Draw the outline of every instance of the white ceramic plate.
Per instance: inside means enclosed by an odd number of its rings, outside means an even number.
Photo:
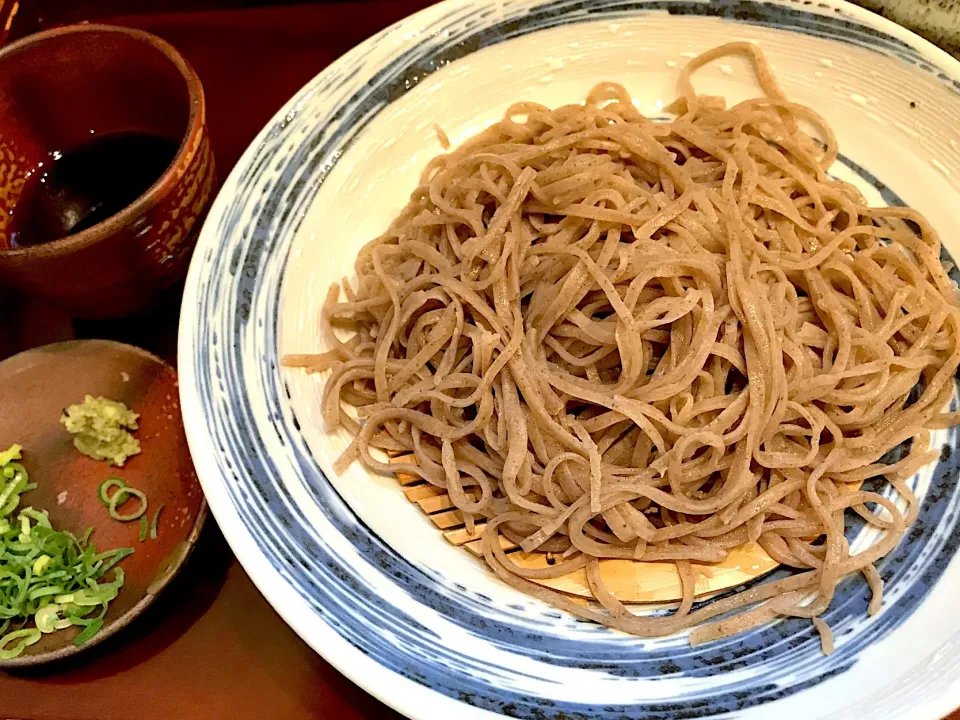
[[[841,2],[779,2],[448,0],[378,34],[327,69],[291,100],[248,150],[224,186],[203,231],[189,277],[180,336],[181,393],[189,441],[211,508],[238,557],[269,601],[307,642],[361,686],[410,717],[441,720],[489,717],[493,713],[534,720],[720,718],[940,718],[960,703],[960,588],[956,432],[939,432],[942,460],[912,480],[925,502],[916,527],[879,567],[888,585],[881,615],[866,617],[867,587],[857,578],[844,581],[826,617],[837,633],[837,652],[824,658],[808,621],[785,620],[733,639],[691,649],[683,636],[645,641],[577,620],[505,587],[467,553],[452,548],[391,482],[355,467],[337,477],[331,465],[349,439],[324,433],[318,409],[323,380],[278,368],[280,353],[319,351],[318,310],[330,282],[350,273],[358,248],[383,231],[406,201],[424,164],[441,150],[432,125],[437,122],[456,144],[500,117],[507,105],[522,98],[552,105],[580,100],[602,78],[625,84],[642,110],[654,116],[673,98],[678,69],[695,54],[734,38],[756,42],[764,49],[790,98],[820,110],[838,134],[843,157],[832,172],[860,186],[872,203],[907,203],[924,212],[953,250],[960,221],[960,66],[945,54],[885,20]],[[720,60],[696,76],[697,89],[738,100],[758,91],[744,63]],[[868,531],[855,527],[856,543],[869,542]]]

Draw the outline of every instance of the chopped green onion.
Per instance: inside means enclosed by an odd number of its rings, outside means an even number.
[[[88,589],[84,590],[80,590],[73,594],[72,603],[81,606],[95,606],[112,601],[118,595],[118,589],[106,582],[96,590]]]
[[[46,634],[56,631],[55,625],[62,619],[58,616],[63,606],[56,604],[51,604],[43,607],[38,610],[34,617],[37,629]]]
[[[28,507],[21,511],[20,516],[25,516],[35,521],[36,524],[47,528],[51,528],[49,517],[47,511],[38,511],[30,507]]]
[[[153,540],[157,539],[157,534],[158,520],[161,512],[165,507],[162,503],[158,508],[153,518],[150,531],[150,539]]]
[[[101,561],[107,561],[101,566],[100,571],[101,576],[111,569],[121,560],[134,553],[134,548],[121,548],[106,552],[96,557]],[[118,568],[115,575],[122,586],[123,573],[122,569]]]
[[[95,605],[83,607],[69,604],[64,607],[64,612],[74,625],[85,627],[94,622],[97,619],[85,617],[95,610],[97,606]]]
[[[16,480],[26,483],[29,479],[29,475],[24,466],[17,462],[11,462],[4,466],[4,471],[13,470],[13,475]]]
[[[19,447],[0,453],[0,659],[11,659],[19,656],[43,634],[75,626],[84,627],[74,642],[79,645],[93,637],[103,626],[109,602],[116,598],[124,583],[124,572],[116,564],[133,552],[133,548],[119,548],[100,553],[90,541],[91,527],[79,538],[68,532],[53,529],[47,512],[28,507],[14,515],[22,494],[32,487],[27,471],[16,460],[20,459]],[[31,620],[37,627],[23,627]],[[122,487],[109,499],[116,500]],[[105,577],[113,569],[113,581]]]
[[[34,562],[33,569],[33,574],[37,576],[42,575],[50,563],[51,559],[50,555],[42,555]]]
[[[118,477],[110,477],[103,481],[98,488],[98,498],[103,506],[109,508],[111,499],[108,491],[114,487],[118,488],[118,492],[127,486],[124,480]]]
[[[0,467],[4,467],[7,466],[15,460],[19,460],[23,458],[21,453],[22,449],[21,445],[13,444],[8,450],[0,452]]]
[[[147,527],[145,517],[148,505],[146,495],[141,491],[127,485],[125,481],[118,477],[111,477],[104,481],[98,488],[98,497],[100,501],[109,511],[112,518],[121,522],[128,522],[141,519],[141,531],[139,541],[143,542],[146,538]],[[139,500],[140,504],[136,511],[124,514],[119,512],[119,508],[124,505],[131,496]],[[112,488],[117,488],[111,496],[110,492]]]
[[[127,522],[139,519],[146,511],[148,506],[148,502],[145,494],[139,490],[129,487],[124,487],[116,492],[110,499],[109,506],[110,516],[114,519],[123,522]],[[131,513],[123,514],[118,511],[118,507],[123,505],[131,496],[141,501],[138,509]]]
[[[27,599],[31,601],[46,597],[61,595],[64,589],[62,585],[51,585],[51,586],[35,588],[28,593]]]
[[[104,625],[104,620],[101,618],[97,618],[84,628],[84,630],[78,635],[74,641],[74,645],[79,647],[92,638]]]
[[[14,472],[14,476],[5,486],[0,495],[0,517],[8,515],[16,507],[19,502],[19,495],[22,491],[22,485],[26,485],[26,479]]]
[[[11,515],[17,507],[19,503],[19,493],[23,491],[18,489],[18,492],[10,498],[6,505],[0,507],[0,517]]]
[[[16,658],[21,654],[25,648],[38,642],[42,635],[41,631],[35,628],[15,631],[7,634],[0,639],[0,659],[5,660]],[[23,640],[19,644],[8,647],[17,640]]]

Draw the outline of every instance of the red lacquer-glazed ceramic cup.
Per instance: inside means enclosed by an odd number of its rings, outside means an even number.
[[[0,50],[0,283],[53,304],[78,317],[117,317],[144,311],[154,297],[184,277],[196,238],[214,195],[216,178],[206,123],[203,89],[195,72],[172,46],[147,32],[102,25],[86,24],[64,27],[30,36]],[[39,244],[18,246],[10,239],[18,203],[24,201],[28,179],[61,154],[90,142],[90,138],[123,135],[146,135],[170,142],[172,162],[139,197],[115,214],[80,232]]]

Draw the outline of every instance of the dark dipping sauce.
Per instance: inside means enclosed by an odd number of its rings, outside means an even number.
[[[78,147],[62,153],[55,152],[27,178],[23,191],[13,210],[8,240],[10,247],[22,247],[41,244],[86,230],[118,213],[146,192],[163,174],[171,164],[178,150],[178,144],[166,138],[138,132],[123,132],[95,137]]]

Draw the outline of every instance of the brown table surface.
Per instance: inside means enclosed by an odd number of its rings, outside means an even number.
[[[0,675],[0,718],[22,720],[267,720],[400,718],[354,685],[306,646],[267,604],[232,555],[214,522],[210,522],[186,569],[143,617],[117,636],[77,658],[57,665]],[[176,45],[194,66],[206,87],[210,130],[221,177],[225,177],[254,136],[280,106],[321,69],[354,45],[395,21],[429,4],[428,0],[375,0],[276,7],[241,7],[270,4],[259,0],[25,0],[13,24],[12,37],[68,21],[95,20],[142,28],[158,34]],[[174,361],[179,295],[178,289],[149,316],[118,322],[73,322],[53,311],[0,299],[0,359],[16,350],[72,337],[107,337],[139,345]],[[13,0],[0,0],[0,22]]]

